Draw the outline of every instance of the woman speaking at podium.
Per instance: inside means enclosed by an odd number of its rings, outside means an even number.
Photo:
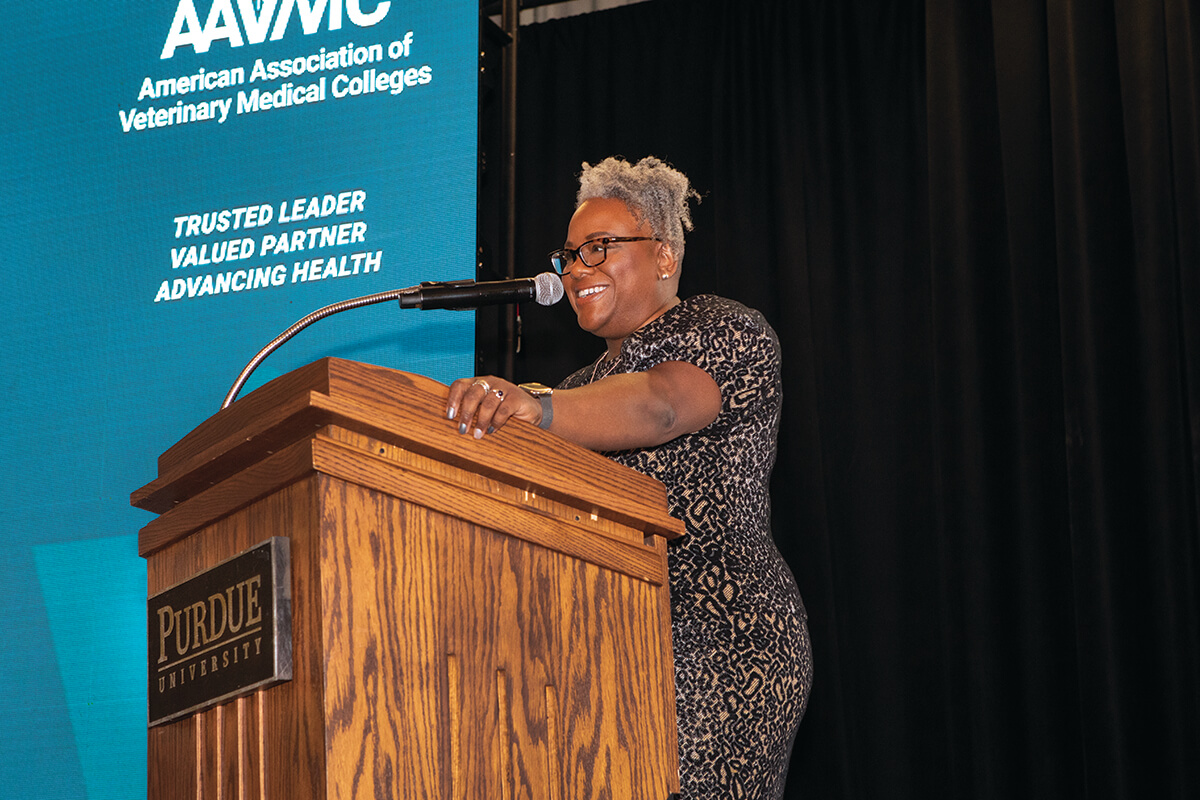
[[[493,376],[460,379],[451,384],[447,412],[463,434],[481,438],[514,418],[530,422],[661,481],[667,487],[669,512],[684,521],[687,535],[668,548],[682,792],[685,798],[781,798],[792,744],[811,686],[812,666],[805,611],[792,574],[771,538],[768,479],[775,460],[781,404],[780,353],[776,335],[760,313],[718,296],[677,297],[686,229],[692,229],[689,202],[698,197],[685,175],[652,156],[633,164],[614,157],[584,168],[564,247],[550,254],[581,327],[608,343],[600,357],[552,390],[537,385],[520,387]]]

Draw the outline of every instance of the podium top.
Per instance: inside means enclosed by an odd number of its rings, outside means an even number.
[[[541,495],[618,520],[650,534],[674,538],[683,534],[683,523],[666,514],[666,489],[661,483],[527,423],[511,420],[499,431],[480,440],[457,433],[457,423],[444,417],[448,387],[427,377],[344,359],[325,358],[274,379],[206,420],[158,458],[158,478],[131,494],[131,505],[161,514],[284,447],[306,438],[327,425],[337,425]]]

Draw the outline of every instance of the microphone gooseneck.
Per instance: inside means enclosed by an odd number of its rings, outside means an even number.
[[[312,312],[296,322],[261,349],[244,368],[228,392],[221,406],[223,410],[233,403],[241,389],[252,373],[269,355],[305,328],[323,318],[354,308],[390,301],[398,298],[404,290],[394,290],[386,292],[351,299],[332,304]]]

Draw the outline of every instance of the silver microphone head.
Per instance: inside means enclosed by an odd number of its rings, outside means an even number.
[[[564,291],[560,276],[552,272],[544,272],[535,277],[536,303],[545,306],[554,305],[562,299]]]

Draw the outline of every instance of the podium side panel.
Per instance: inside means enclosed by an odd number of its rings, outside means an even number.
[[[325,763],[320,622],[319,562],[314,553],[318,544],[315,476],[285,487],[239,511],[210,524],[147,559],[148,592],[151,596],[276,535],[291,539],[292,589],[293,679],[151,730],[148,743],[149,800],[218,796],[231,796],[257,800],[323,800]]]

